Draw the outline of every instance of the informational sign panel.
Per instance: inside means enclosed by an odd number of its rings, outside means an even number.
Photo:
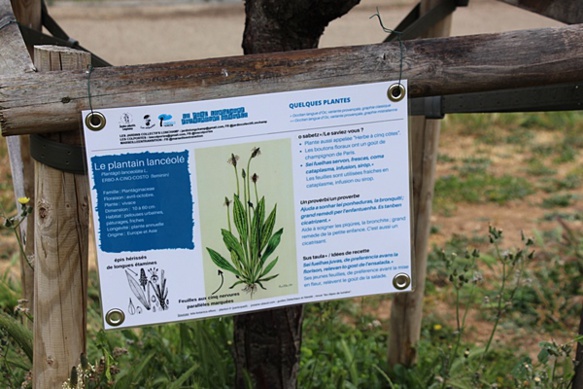
[[[173,104],[84,111],[83,115],[105,328],[110,329],[228,315],[301,303],[411,290],[412,270],[408,125],[405,81],[295,91]],[[399,86],[403,95],[395,98],[389,88]]]

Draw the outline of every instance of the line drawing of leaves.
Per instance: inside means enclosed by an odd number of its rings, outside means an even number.
[[[127,277],[130,288],[136,297],[142,304],[148,310],[150,310],[150,304],[148,299],[142,290],[139,283],[135,280],[131,274],[126,270],[126,277]]]
[[[161,280],[161,284],[153,284],[151,280],[149,282],[154,289],[154,296],[160,304],[160,309],[164,310],[168,309],[168,305],[166,301],[168,294],[168,289],[166,286],[166,279],[164,275],[164,270],[162,270]]]

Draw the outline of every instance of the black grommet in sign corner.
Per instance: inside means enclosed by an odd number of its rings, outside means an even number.
[[[90,112],[85,118],[85,124],[87,128],[93,131],[98,131],[104,128],[106,123],[106,119],[104,115],[98,112]]]

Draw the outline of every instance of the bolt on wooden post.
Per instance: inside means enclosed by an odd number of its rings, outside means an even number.
[[[86,343],[87,270],[88,260],[88,215],[89,187],[86,175],[64,172],[35,161],[35,243],[36,259],[34,277],[34,343],[33,374],[34,388],[59,388],[68,377],[72,367],[79,363],[81,353],[85,353]],[[51,46],[35,47],[35,65],[39,71],[60,70],[87,69],[90,62],[90,55],[84,52],[67,48]],[[68,144],[81,144],[81,134],[80,130],[45,135],[53,141]]]

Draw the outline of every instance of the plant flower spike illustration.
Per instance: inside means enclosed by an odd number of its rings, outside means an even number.
[[[260,148],[253,148],[247,164],[247,169],[241,168],[240,174],[238,164],[239,157],[233,153],[227,162],[233,166],[236,180],[236,192],[231,200],[225,196],[225,204],[227,208],[227,229],[221,229],[222,236],[230,261],[218,252],[207,247],[208,252],[215,265],[234,274],[238,280],[229,288],[231,289],[238,285],[244,284],[243,290],[253,296],[259,286],[266,291],[265,283],[275,278],[280,274],[270,275],[280,258],[270,259],[280,242],[283,231],[283,227],[273,234],[276,218],[276,203],[266,219],[265,204],[265,198],[258,195],[257,182],[259,178],[257,174],[250,175],[251,161],[260,155]],[[235,227],[236,236],[232,228],[233,223]],[[239,178],[239,174],[242,180],[242,189]]]

